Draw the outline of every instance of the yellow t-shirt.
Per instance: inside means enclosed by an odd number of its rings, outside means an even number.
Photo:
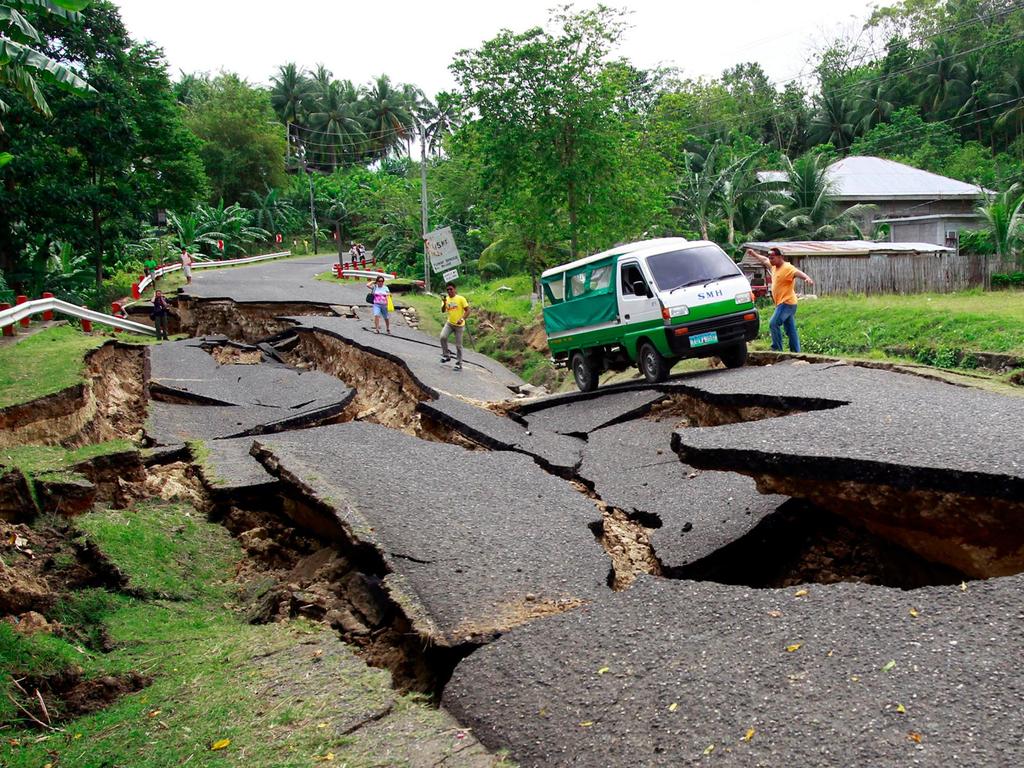
[[[464,325],[465,310],[468,308],[468,301],[462,296],[458,294],[452,297],[445,297],[444,309],[447,313],[448,322],[453,326],[460,326]]]
[[[785,262],[778,267],[771,269],[772,281],[772,296],[775,304],[798,304],[794,286],[797,270],[791,263]]]

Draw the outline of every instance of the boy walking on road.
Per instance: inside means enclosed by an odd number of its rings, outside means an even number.
[[[463,359],[463,335],[466,317],[468,316],[468,302],[464,297],[456,293],[455,285],[449,281],[446,286],[446,295],[442,303],[441,311],[447,314],[447,319],[440,335],[442,353],[441,362],[445,363],[451,360],[448,344],[448,338],[454,331],[457,354],[457,360],[454,370],[461,370]]]
[[[785,260],[780,250],[773,247],[766,257],[750,249],[745,252],[770,269],[772,280],[772,297],[777,307],[769,322],[769,327],[771,338],[771,350],[783,352],[782,329],[788,335],[790,352],[801,352],[795,317],[797,309],[797,299],[794,287],[795,280],[799,278],[814,286],[814,280]]]

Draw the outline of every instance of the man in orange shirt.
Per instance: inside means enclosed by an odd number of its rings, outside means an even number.
[[[801,352],[795,318],[797,307],[797,299],[794,287],[795,280],[799,278],[814,286],[814,280],[785,260],[780,250],[772,247],[767,258],[748,248],[746,252],[770,269],[772,280],[772,295],[776,308],[769,322],[772,351],[783,351],[782,333],[784,329],[789,341],[790,352]]]

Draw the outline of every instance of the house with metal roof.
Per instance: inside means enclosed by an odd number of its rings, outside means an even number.
[[[867,156],[852,156],[832,163],[826,171],[833,188],[833,196],[844,209],[859,204],[870,204],[874,208],[862,222],[864,229],[869,232],[878,224],[888,224],[890,242],[925,243],[956,247],[960,230],[980,228],[982,221],[974,208],[990,194],[983,187],[956,180],[887,159]],[[757,174],[762,181],[781,181],[786,177],[782,172],[770,171]]]

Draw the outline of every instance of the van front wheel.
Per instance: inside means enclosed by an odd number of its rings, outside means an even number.
[[[670,366],[668,362],[650,342],[645,342],[641,347],[639,353],[639,368],[648,383],[658,383],[664,381],[668,376]]]
[[[738,368],[745,365],[747,357],[747,347],[745,341],[734,345],[720,351],[718,356],[726,368]]]
[[[599,374],[592,357],[588,357],[581,352],[575,352],[572,357],[571,362],[571,367],[577,387],[581,392],[590,392],[597,388],[598,384]]]

